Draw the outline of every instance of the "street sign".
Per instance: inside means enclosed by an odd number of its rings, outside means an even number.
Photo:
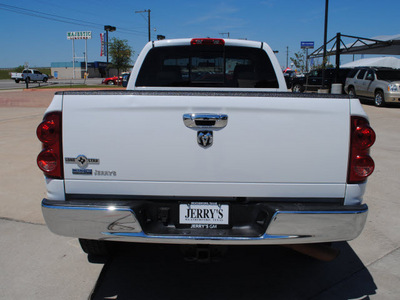
[[[82,39],[91,39],[92,37],[92,32],[90,31],[76,31],[74,32],[67,32],[67,39],[71,40]]]
[[[314,49],[314,42],[312,41],[301,41],[301,49]]]

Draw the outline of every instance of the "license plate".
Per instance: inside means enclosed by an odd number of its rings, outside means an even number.
[[[209,203],[197,203],[180,204],[179,211],[179,220],[180,224],[198,224],[221,225],[229,225],[229,205],[225,204]]]

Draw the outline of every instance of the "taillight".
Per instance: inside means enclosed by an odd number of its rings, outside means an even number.
[[[58,156],[53,149],[43,149],[38,156],[37,161],[39,168],[44,172],[49,173],[53,172],[57,169],[59,157]]]
[[[39,124],[36,131],[38,139],[42,142],[43,150],[39,154],[37,158],[37,163],[39,167],[44,173],[48,177],[62,179],[63,177],[62,154],[62,146],[61,141],[62,137],[61,132],[61,112],[52,112],[45,115],[43,122]]]
[[[222,46],[225,45],[225,41],[222,39],[204,38],[196,38],[191,40],[191,45],[218,45]]]
[[[375,165],[373,160],[369,154],[370,147],[374,144],[376,137],[374,130],[370,127],[369,122],[365,118],[359,117],[351,117],[350,157],[348,175],[348,183],[360,183],[364,181],[373,173]]]
[[[37,128],[37,136],[42,143],[47,144],[51,144],[57,141],[59,133],[58,130],[58,123],[57,125],[55,121],[56,120],[52,119],[47,121],[43,121]]]

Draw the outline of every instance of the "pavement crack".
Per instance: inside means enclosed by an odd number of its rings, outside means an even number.
[[[396,251],[400,249],[400,246],[398,246],[398,247],[390,251],[377,259],[372,262],[371,262],[367,265],[365,265],[367,268],[378,262],[384,258],[390,255]]]
[[[12,222],[24,223],[25,224],[34,225],[45,226],[45,224],[32,222],[21,220],[19,220],[11,218],[4,217],[0,217],[0,221],[1,220]]]
[[[344,282],[355,276],[359,273],[365,270],[367,270],[367,272],[369,272],[368,268],[372,266],[372,265],[376,263],[395,252],[400,249],[400,246],[399,246],[394,249],[390,251],[374,261],[366,265],[363,265],[363,267],[357,270],[356,270],[341,280],[330,286],[320,291],[315,295],[314,295],[308,299],[315,299],[322,294],[334,288]]]
[[[44,115],[42,114],[34,114],[36,115],[31,115],[23,116],[12,118],[5,119],[1,119],[0,122],[4,122],[20,120],[22,119],[35,118],[42,116]]]
[[[328,292],[328,291],[333,289],[337,286],[344,282],[345,282],[350,279],[350,278],[363,271],[366,270],[368,271],[367,267],[364,264],[364,266],[355,271],[351,273],[347,276],[336,282],[328,287],[323,289],[316,294],[310,297],[309,299],[320,299],[316,297],[318,297],[322,295],[323,293]]]

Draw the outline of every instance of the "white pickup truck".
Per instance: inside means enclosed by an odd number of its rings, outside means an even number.
[[[24,69],[22,73],[18,73],[14,72],[11,73],[11,79],[14,79],[16,83],[20,83],[18,82],[23,81],[29,82],[31,81],[35,82],[40,81],[47,82],[48,80],[48,75],[44,74],[37,70],[33,69]]]
[[[288,92],[279,64],[272,50],[266,43],[231,39],[206,39],[165,40],[150,42],[144,47],[135,64],[126,91],[57,92],[36,132],[44,147],[37,159],[38,166],[44,172],[48,195],[42,202],[42,209],[47,226],[56,234],[79,238],[84,252],[98,254],[106,252],[113,241],[156,243],[223,245],[228,244],[301,244],[352,240],[360,234],[365,224],[368,209],[363,200],[367,177],[374,171],[374,164],[368,152],[375,140],[375,134],[358,100],[340,95],[303,94]]]

